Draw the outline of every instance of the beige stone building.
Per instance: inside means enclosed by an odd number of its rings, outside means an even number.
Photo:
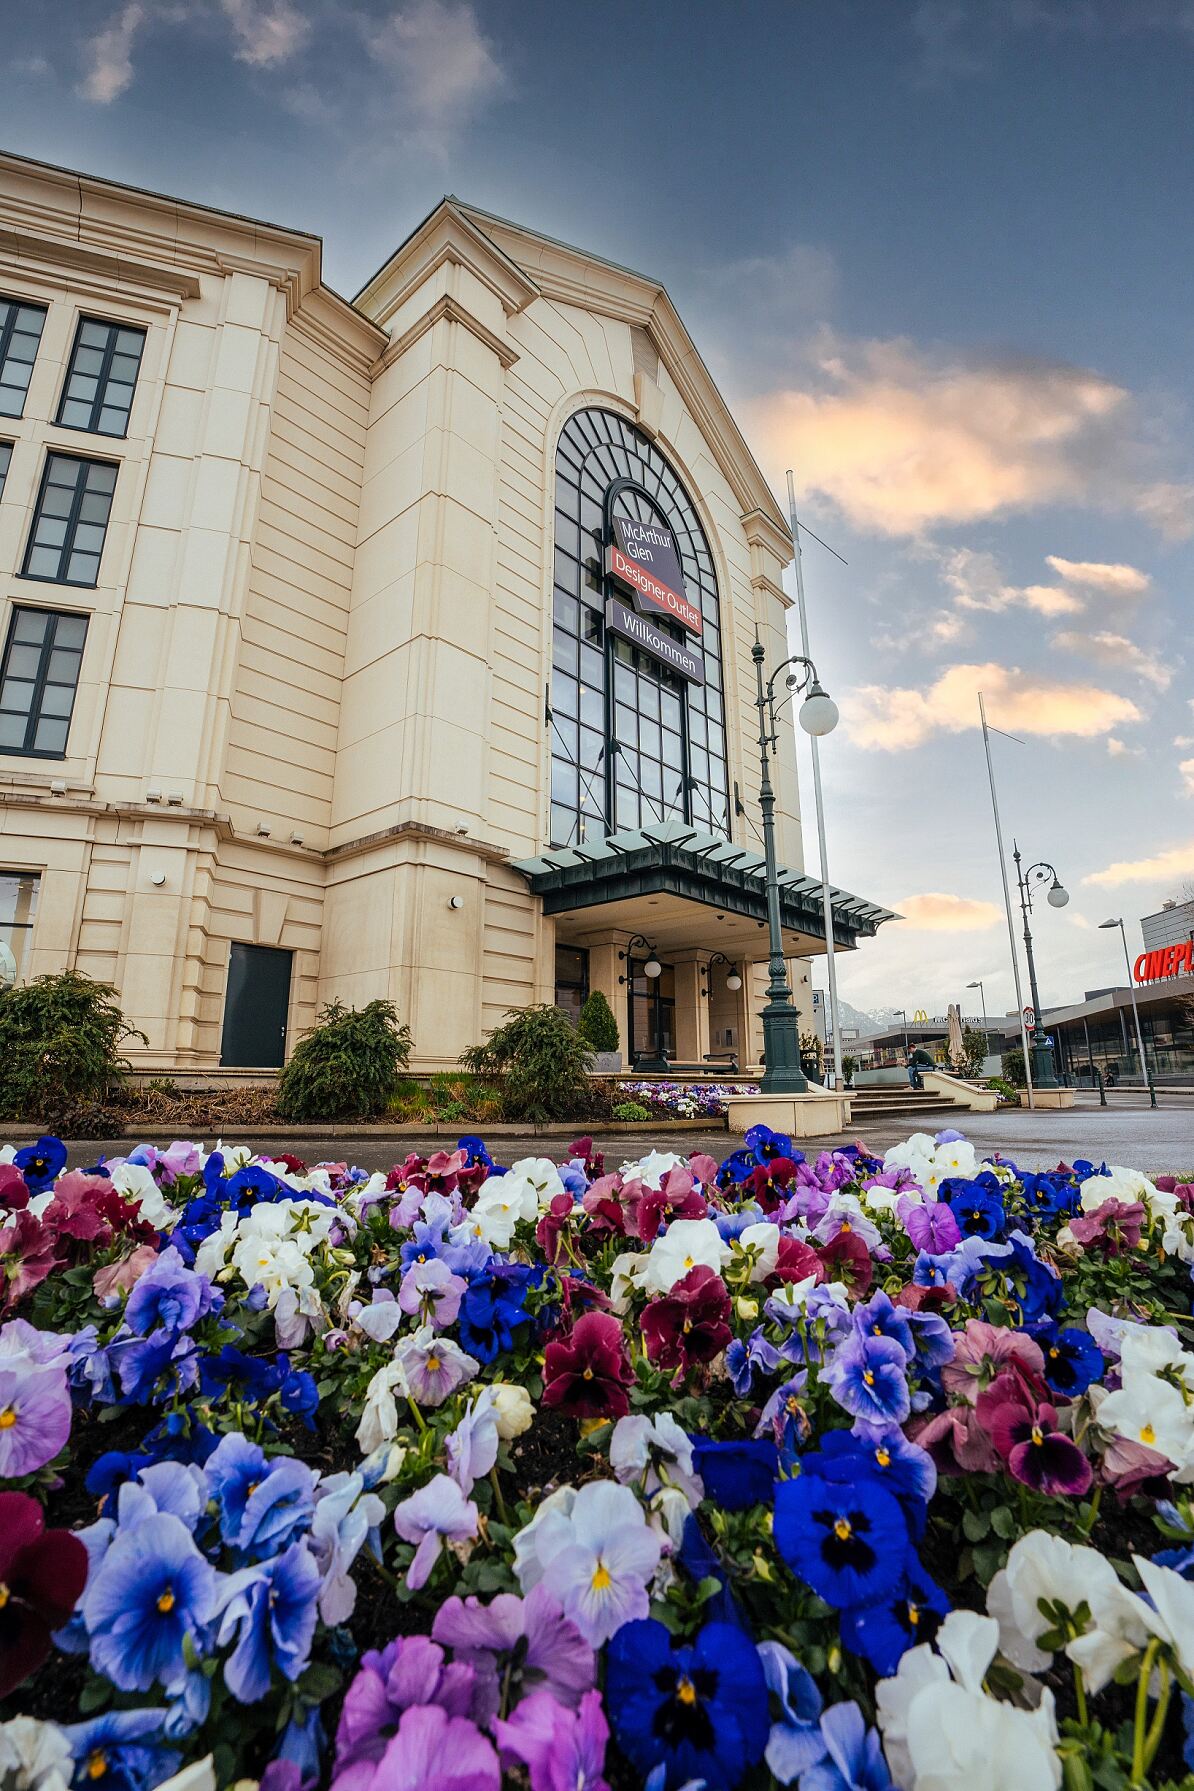
[[[792,548],[783,517],[664,289],[656,282],[446,198],[349,303],[322,283],[319,238],[8,156],[0,159],[0,979],[75,967],[116,984],[129,1017],[147,1033],[146,1066],[276,1065],[325,1001],[391,996],[413,1028],[418,1066],[448,1067],[511,1007],[605,990],[631,1056],[756,1059],[765,943],[752,648],[757,633],[774,665],[789,652],[781,574]],[[803,875],[795,752],[786,723],[777,762],[786,944],[795,961],[823,949],[818,886]],[[670,553],[653,595],[604,570],[612,552]],[[886,912],[843,894],[835,902],[839,948],[871,934]],[[797,995],[811,1027],[811,999],[798,961]]]

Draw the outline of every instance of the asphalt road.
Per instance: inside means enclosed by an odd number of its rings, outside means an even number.
[[[1117,1095],[1105,1110],[1087,1096],[1068,1112],[1007,1110],[990,1114],[958,1114],[957,1127],[980,1151],[997,1149],[1026,1168],[1041,1169],[1078,1156],[1128,1165],[1152,1173],[1194,1171],[1194,1102],[1163,1092],[1157,1111],[1138,1097]],[[415,1149],[422,1154],[451,1146],[451,1139],[411,1137],[380,1139],[364,1130],[356,1136],[294,1138],[292,1148],[307,1162],[348,1160],[368,1170],[386,1169]],[[596,1136],[610,1166],[642,1156],[652,1145],[684,1155],[701,1150],[721,1160],[736,1144],[724,1130],[625,1133],[613,1128]],[[490,1143],[496,1158],[507,1163],[529,1155],[563,1158],[568,1138],[527,1135],[494,1137]],[[863,1141],[879,1154],[917,1130],[915,1117],[869,1126]],[[85,1166],[100,1157],[123,1155],[132,1147],[132,1140],[71,1143],[70,1166]],[[857,1134],[804,1141],[805,1153],[854,1140]],[[228,1142],[254,1142],[251,1130],[228,1133]],[[938,1113],[923,1122],[934,1129],[944,1123]],[[281,1140],[268,1140],[262,1147],[286,1148]]]

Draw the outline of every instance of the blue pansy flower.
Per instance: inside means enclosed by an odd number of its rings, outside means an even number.
[[[227,1576],[219,1595],[219,1642],[222,1647],[236,1636],[236,1646],[225,1665],[224,1676],[230,1691],[243,1703],[252,1703],[263,1697],[269,1688],[273,1664],[293,1683],[307,1664],[315,1628],[321,1576],[317,1564],[304,1541],[272,1559]]]
[[[782,1482],[776,1491],[774,1533],[777,1548],[790,1569],[826,1602],[839,1609],[875,1603],[893,1591],[902,1578],[909,1545],[908,1524],[898,1499],[866,1474],[837,1484],[806,1467],[797,1480]]]
[[[774,1371],[781,1361],[779,1351],[767,1340],[761,1327],[757,1327],[748,1340],[734,1339],[726,1349],[726,1366],[737,1397],[744,1398],[750,1393],[756,1368],[767,1374]]]
[[[852,1315],[853,1328],[862,1336],[886,1337],[899,1343],[908,1361],[912,1360],[915,1353],[911,1313],[908,1309],[896,1306],[886,1292],[879,1290],[864,1304],[856,1305]]]
[[[42,1136],[34,1145],[17,1150],[13,1159],[14,1166],[20,1171],[30,1193],[36,1195],[48,1190],[66,1166],[68,1154],[65,1144],[55,1136]]]
[[[904,1651],[921,1643],[931,1643],[951,1604],[943,1590],[927,1575],[910,1550],[905,1578],[893,1593],[873,1604],[841,1612],[840,1626],[841,1640],[850,1650],[866,1659],[882,1679],[895,1674]]]
[[[109,1359],[115,1368],[125,1403],[145,1404],[157,1398],[162,1400],[189,1390],[199,1379],[199,1353],[191,1338],[159,1327],[144,1338],[118,1335],[109,1346]]]
[[[620,1748],[643,1776],[662,1766],[667,1786],[681,1786],[690,1780],[703,1780],[709,1791],[730,1791],[762,1758],[770,1730],[766,1679],[757,1649],[743,1631],[727,1623],[708,1623],[691,1647],[675,1647],[667,1628],[653,1619],[625,1623],[608,1643],[604,1701]]]
[[[899,1341],[888,1336],[860,1335],[855,1333],[838,1346],[823,1377],[838,1404],[853,1417],[870,1422],[903,1422],[909,1415],[911,1406],[907,1375],[907,1356]]]
[[[1059,1327],[1054,1323],[1032,1325],[1031,1332],[1041,1349],[1044,1359],[1044,1377],[1051,1390],[1064,1397],[1079,1398],[1093,1383],[1102,1380],[1105,1369],[1105,1359],[1099,1346],[1088,1332],[1076,1326]]]
[[[63,1726],[63,1732],[75,1762],[74,1785],[101,1787],[101,1791],[149,1791],[176,1771],[182,1756],[150,1740],[162,1737],[165,1712],[159,1708],[110,1711],[84,1722]]]
[[[759,1160],[752,1149],[740,1147],[723,1160],[719,1167],[715,1183],[721,1190],[729,1190],[746,1181],[755,1168],[760,1167]]]
[[[759,1164],[764,1164],[776,1158],[785,1158],[798,1163],[805,1160],[802,1153],[793,1153],[791,1137],[774,1131],[762,1123],[748,1129],[744,1136],[744,1143],[748,1151],[753,1152]]]
[[[857,1703],[851,1702],[832,1705],[821,1717],[821,1732],[826,1750],[825,1758],[801,1775],[799,1791],[892,1791],[891,1781],[877,1731],[868,1728]]]
[[[926,1521],[928,1504],[937,1486],[937,1469],[929,1453],[906,1437],[898,1424],[874,1425],[858,1421],[852,1431],[833,1431],[824,1435],[817,1453],[804,1458],[809,1469],[829,1480],[847,1483],[865,1474],[895,1496],[903,1508],[912,1535],[922,1535]]]
[[[482,1165],[491,1170],[495,1167],[493,1160],[482,1138],[478,1135],[466,1135],[457,1139],[457,1149],[464,1151],[468,1168]]]
[[[314,1476],[306,1464],[288,1455],[268,1461],[261,1447],[236,1432],[224,1436],[206,1464],[206,1477],[209,1494],[216,1501],[222,1538],[232,1547],[250,1556],[267,1555],[286,1545],[309,1526],[314,1509]]]
[[[89,1637],[92,1666],[123,1691],[145,1691],[156,1681],[167,1685],[180,1678],[188,1665],[183,1648],[188,1638],[196,1652],[202,1652],[205,1628],[211,1616],[216,1584],[215,1570],[199,1552],[187,1527],[176,1516],[161,1513],[143,1518],[132,1528],[116,1535],[82,1598],[82,1610]]]
[[[785,1786],[794,1783],[800,1775],[824,1757],[826,1750],[820,1727],[822,1697],[811,1675],[787,1648],[778,1642],[766,1641],[757,1646],[769,1690],[779,1701],[781,1718],[772,1724],[765,1752],[765,1762],[773,1777]]]
[[[974,1181],[949,1184],[957,1190],[949,1195],[948,1203],[964,1237],[978,1237],[993,1241],[1002,1237],[1006,1221],[1005,1207],[1000,1196]]]
[[[692,1435],[694,1471],[702,1478],[706,1497],[726,1511],[744,1510],[756,1504],[771,1502],[778,1468],[778,1456],[775,1444],[767,1438],[718,1441]]]
[[[443,1253],[445,1240],[446,1220],[435,1221],[417,1220],[411,1228],[411,1236],[400,1246],[399,1257],[401,1267],[404,1271],[416,1264],[434,1259]]]
[[[483,1270],[471,1278],[461,1302],[458,1320],[458,1334],[462,1347],[482,1363],[492,1362],[499,1353],[513,1349],[515,1329],[529,1321],[523,1305],[532,1271],[491,1259]]]
[[[189,1268],[176,1248],[170,1246],[163,1251],[133,1286],[125,1306],[124,1320],[132,1331],[144,1337],[157,1325],[174,1332],[186,1331],[208,1314],[222,1310],[225,1296],[214,1289],[208,1277]]]

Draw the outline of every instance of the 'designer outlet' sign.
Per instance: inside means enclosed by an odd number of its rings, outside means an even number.
[[[1143,953],[1137,959],[1133,967],[1134,980],[1138,983],[1145,983],[1185,974],[1191,974],[1194,969],[1194,942],[1187,940],[1181,943]]]
[[[640,608],[645,604],[649,612],[662,613],[680,622],[691,633],[701,635],[702,621],[700,611],[687,599],[679,558],[671,531],[661,524],[614,517],[612,524],[614,538],[607,548],[606,569],[611,576],[631,589]]]

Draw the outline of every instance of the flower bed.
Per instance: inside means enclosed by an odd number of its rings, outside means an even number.
[[[562,1165],[534,1158],[500,1169],[477,1138],[382,1174],[179,1143],[71,1173],[56,1139],[0,1156],[0,1785],[59,1791],[69,1785],[189,1791],[258,1780],[266,1791],[487,1791],[799,1785],[802,1791],[1048,1791],[1189,1783],[1194,1753],[1194,1188],[1084,1161],[1041,1175],[977,1156],[957,1133],[918,1134],[880,1160],[856,1147],[810,1160],[762,1127],[724,1162],[657,1151],[614,1169],[580,1139]]]
[[[691,1083],[665,1082],[653,1083],[629,1082],[624,1085],[627,1097],[647,1108],[649,1113],[663,1117],[682,1119],[723,1117],[727,1111],[726,1100],[732,1096],[758,1094],[758,1085],[750,1083]]]

